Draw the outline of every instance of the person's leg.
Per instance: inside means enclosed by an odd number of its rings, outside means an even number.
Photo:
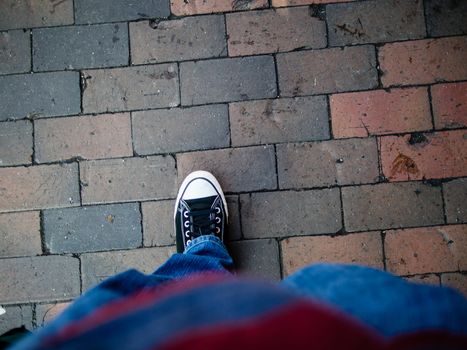
[[[61,327],[70,322],[81,318],[91,313],[98,307],[115,301],[120,298],[139,291],[146,287],[154,287],[164,283],[191,275],[206,272],[228,273],[233,266],[233,261],[223,243],[224,227],[228,219],[228,213],[225,198],[218,182],[212,175],[206,172],[194,172],[188,176],[182,184],[175,203],[174,220],[178,253],[171,256],[168,261],[151,274],[147,275],[132,269],[109,278],[88,291],[79,298],[60,316],[55,325]],[[53,327],[49,329],[53,332]]]
[[[153,273],[163,279],[173,279],[185,277],[192,274],[201,273],[207,271],[212,271],[228,273],[233,266],[233,261],[222,241],[217,236],[210,235],[194,238],[191,245],[185,249],[184,253],[179,253],[175,254],[165,263]]]
[[[400,278],[380,270],[353,265],[318,264],[307,267],[284,279],[282,284],[316,300],[325,302],[359,319],[387,336],[391,336],[402,333],[420,330],[439,329],[467,333],[467,300],[459,293],[449,288],[411,283]]]

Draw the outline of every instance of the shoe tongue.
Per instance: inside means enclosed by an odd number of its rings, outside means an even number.
[[[217,197],[218,196],[211,196],[209,197],[199,198],[185,201],[189,207],[191,211],[196,210],[204,210],[209,209],[211,208],[214,201]]]
[[[209,214],[203,215],[193,217],[193,224],[192,229],[195,237],[203,235],[211,234],[211,229],[209,223],[210,217],[209,219]],[[212,196],[210,197],[201,198],[190,200],[186,200],[186,202],[189,207],[191,212],[202,211],[206,211],[210,210],[217,196]]]

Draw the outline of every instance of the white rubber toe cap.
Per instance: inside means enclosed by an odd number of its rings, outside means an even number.
[[[214,196],[218,195],[218,194],[214,186],[210,182],[206,180],[201,178],[197,178],[190,182],[186,188],[181,198],[184,200],[188,200],[207,197]]]

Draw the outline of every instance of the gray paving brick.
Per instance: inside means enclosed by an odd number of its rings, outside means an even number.
[[[73,24],[73,0],[37,0],[33,1],[27,0],[2,0],[0,3],[0,30],[20,28],[26,28],[63,25],[69,24]]]
[[[330,136],[328,115],[326,98],[322,96],[309,97],[235,102],[230,104],[229,109],[232,145],[239,146],[280,142],[306,141],[328,139]]]
[[[424,38],[425,34],[425,27],[423,9],[423,2],[416,0],[407,0],[403,1],[393,0],[380,0],[376,1],[336,4],[331,4],[326,7],[326,13],[329,31],[329,42],[331,46],[340,46],[352,44],[376,43],[412,39]]]
[[[0,285],[0,304],[6,305],[9,304],[36,302],[55,300],[68,300],[79,295],[80,291],[79,261],[77,258],[65,256],[42,256],[38,257],[28,257],[20,258],[2,259],[0,266],[0,274],[2,277],[2,282]]]
[[[27,256],[38,255],[42,254],[40,228],[40,224],[39,211],[33,212],[24,212],[0,214],[0,240],[2,243],[0,246],[0,257]]]
[[[137,112],[132,112],[133,139],[135,152],[140,155],[162,153],[173,153],[185,151],[194,150],[228,147],[230,140],[228,113],[228,109],[226,105],[211,105],[188,108],[179,108],[167,110],[157,110]]]
[[[0,316],[0,335],[3,334],[12,329],[24,326],[31,331],[33,330],[33,324],[32,305],[14,305],[4,307],[6,313]]]
[[[345,227],[347,231],[357,231],[409,227],[440,224],[444,222],[440,187],[429,186],[419,182],[409,182],[405,183],[383,183],[381,184],[342,188],[342,193]]]
[[[118,204],[47,210],[43,211],[43,231],[45,246],[50,253],[75,253],[118,249],[135,248],[142,245],[141,217],[138,203],[128,203],[126,204]]]
[[[28,116],[52,116],[76,114],[80,112],[80,95],[79,76],[78,72],[53,72],[46,73],[18,75],[0,76],[0,101],[2,101],[2,107],[0,110],[0,121],[10,119],[24,118]]]
[[[325,49],[313,51],[303,51],[277,54],[277,64],[280,93],[283,97],[349,91],[374,88],[378,85],[376,65],[375,50],[373,46],[365,46]]]
[[[181,94],[182,105],[187,105],[234,101],[267,98],[275,97],[277,95],[274,62],[272,56],[258,56],[250,57],[208,60],[195,62],[184,62],[180,64]]]
[[[129,21],[145,18],[164,18],[170,16],[169,0],[102,0],[98,1],[90,0],[75,0],[75,16],[77,24],[110,22]]]
[[[156,63],[226,56],[227,52],[224,17],[219,15],[213,15],[211,16],[203,16],[189,17],[159,22],[156,27],[152,22],[143,21],[130,23],[131,48],[132,64]]]
[[[233,242],[228,245],[228,248],[233,257],[236,269],[237,269],[244,274],[254,276],[273,281],[279,281],[281,277],[279,258],[279,250],[277,241],[274,239],[261,239],[259,240],[248,240]]]
[[[83,204],[91,204],[142,200],[153,199],[165,199],[175,197],[176,193],[175,182],[176,184],[176,171],[174,158],[170,156],[151,156],[153,157],[139,158],[111,159],[95,161],[86,161],[80,163],[80,171],[82,187],[82,200]]]
[[[344,185],[376,182],[379,176],[377,147],[376,140],[372,138],[361,138],[357,139],[334,140],[320,142],[277,144],[277,154],[279,185],[280,188],[322,187],[332,185]]]
[[[294,8],[254,11],[244,11],[237,13],[226,14],[229,50],[229,56],[241,56],[280,52],[303,48],[321,48],[326,46],[326,25],[324,21],[310,15],[308,7],[298,7]]]
[[[5,74],[29,72],[31,67],[30,31],[12,30],[5,32],[0,32],[0,74]]]
[[[443,190],[445,206],[446,215],[448,223],[467,223],[467,209],[466,205],[467,201],[467,178],[459,178],[461,179],[456,179],[443,184]]]
[[[131,250],[110,252],[92,253],[86,253],[81,255],[82,287],[84,291],[105,279],[119,273],[127,270],[131,268],[135,268],[144,273],[151,273],[168,259],[175,251],[175,247],[171,246],[169,247],[146,248]]]
[[[177,154],[177,164],[179,184],[190,172],[202,169],[211,172],[217,177],[225,192],[239,192],[270,189],[275,189],[277,186],[276,181],[274,148],[271,146],[257,146],[251,147],[205,151]]]
[[[246,194],[240,196],[241,213],[243,234],[245,238],[260,238],[331,233],[337,233],[342,227],[340,197],[338,188],[331,189],[304,191],[291,191],[269,192]]]
[[[454,35],[467,33],[467,22],[465,17],[467,12],[467,2],[464,0],[424,0],[426,15],[426,19],[428,34],[434,37]]]
[[[14,165],[19,164],[26,164],[31,163],[33,151],[32,123],[29,121],[16,121],[14,122],[4,122],[0,123],[0,166]]]
[[[163,64],[161,65],[143,66],[120,68],[84,71],[83,75],[86,82],[86,87],[83,94],[83,108],[85,113],[92,113],[112,111],[122,111],[136,109],[141,109],[171,107],[175,107],[179,105],[179,99],[178,72],[176,64]]]
[[[68,69],[99,68],[105,67],[126,65],[129,61],[128,34],[128,29],[126,24],[117,23],[113,24],[107,24],[87,26],[75,26],[33,29],[33,71],[63,70]]]

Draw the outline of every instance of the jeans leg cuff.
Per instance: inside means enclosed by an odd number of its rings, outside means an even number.
[[[221,240],[217,237],[213,235],[203,235],[192,240],[192,244],[190,244],[190,246],[185,249],[184,254],[189,252],[197,246],[201,244],[210,242],[211,243],[220,246],[223,250],[227,250],[225,246]]]

